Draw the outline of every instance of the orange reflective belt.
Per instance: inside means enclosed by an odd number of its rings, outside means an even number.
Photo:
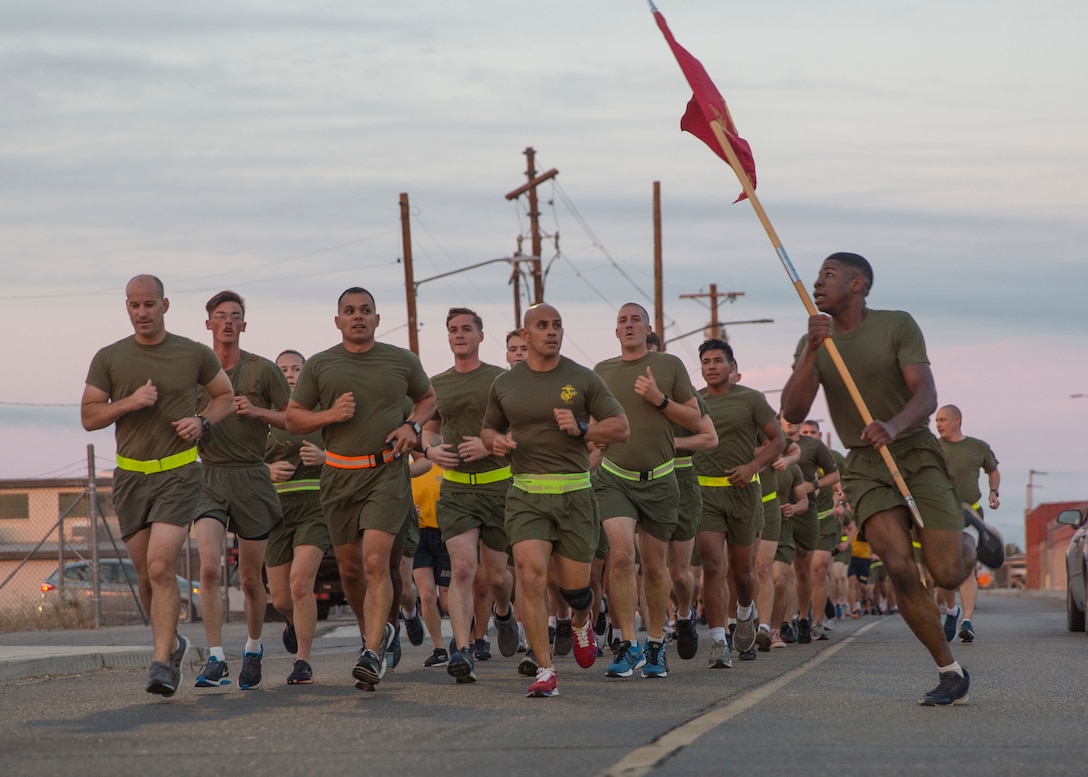
[[[390,448],[377,453],[360,456],[344,456],[326,450],[326,464],[335,468],[348,469],[365,469],[374,468],[391,462],[399,458],[399,454],[395,454]]]

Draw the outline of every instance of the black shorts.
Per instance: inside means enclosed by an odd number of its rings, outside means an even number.
[[[436,585],[443,587],[449,587],[451,576],[451,562],[439,528],[421,527],[419,531],[419,537],[418,546],[413,557],[413,569],[433,568]]]

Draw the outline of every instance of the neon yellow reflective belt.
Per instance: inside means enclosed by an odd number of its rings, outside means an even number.
[[[716,477],[699,475],[697,479],[700,486],[715,487],[729,487],[733,485],[728,477]],[[753,475],[750,481],[752,483],[760,483],[760,478],[758,473]]]
[[[558,474],[513,474],[513,486],[527,493],[550,494],[561,494],[592,488],[589,472],[582,473]]]
[[[977,512],[981,507],[981,500],[971,505],[972,510],[976,511]]]
[[[117,454],[116,457],[117,467],[123,470],[151,474],[177,469],[185,465],[196,461],[198,456],[198,449],[194,447],[180,453],[154,460],[140,460],[127,458]]]
[[[762,497],[762,502],[767,503],[773,500],[777,499],[777,491],[773,491],[768,494]]]
[[[660,478],[672,473],[675,468],[675,460],[671,459],[663,464],[649,471],[633,471],[618,466],[606,458],[602,458],[601,468],[618,477],[631,481],[648,481]]]
[[[676,469],[685,468],[689,468],[693,466],[693,456],[684,456],[674,458],[674,464]]]
[[[320,490],[320,479],[301,479],[282,482],[274,484],[277,493],[281,494],[303,492],[315,492]]]
[[[483,485],[508,480],[511,476],[511,471],[509,466],[479,473],[464,473],[452,470],[445,470],[442,479],[461,484],[478,485]]]
[[[822,520],[829,516],[833,514],[833,509],[829,509],[818,513],[818,520]]]

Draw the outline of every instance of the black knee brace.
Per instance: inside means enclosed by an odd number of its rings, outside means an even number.
[[[591,588],[587,586],[583,588],[574,590],[560,588],[560,593],[566,602],[570,605],[572,609],[580,611],[587,610],[591,607],[593,600],[593,594]]]

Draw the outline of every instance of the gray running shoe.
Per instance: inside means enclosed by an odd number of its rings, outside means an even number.
[[[146,689],[148,693],[158,694],[167,697],[173,696],[180,684],[180,679],[176,670],[169,664],[152,660],[149,671],[149,681]]]
[[[433,654],[422,663],[426,667],[437,667],[447,665],[449,661],[449,655],[446,649],[442,648],[437,648],[433,650]]]
[[[573,629],[570,619],[557,619],[556,623],[554,643],[553,647],[555,655],[560,656],[564,656],[569,654],[573,647]]]
[[[449,659],[447,666],[447,673],[456,679],[457,683],[463,684],[472,683],[477,680],[474,670],[474,660],[473,655],[469,652],[467,646],[461,650],[455,652]]]
[[[497,614],[493,615],[494,624],[496,629],[499,652],[505,657],[510,657],[516,654],[519,642],[519,637],[517,625],[514,619],[512,607],[511,606],[505,618],[500,618]]]
[[[535,677],[538,667],[538,663],[531,648],[525,654],[518,666],[518,673],[524,676]]]
[[[292,671],[287,678],[287,685],[309,684],[313,684],[313,675],[312,668],[306,661],[298,659],[294,662]]]
[[[761,628],[757,630],[755,641],[756,641],[757,649],[761,652],[769,652],[771,649],[771,634],[769,630]]]
[[[733,648],[739,653],[744,653],[753,648],[755,644],[757,627],[756,615],[753,607],[753,611],[749,618],[742,620],[738,620],[733,636]]]
[[[365,648],[360,650],[360,655],[351,673],[356,681],[355,685],[358,689],[373,691],[384,676],[386,669],[385,661],[375,652]]]
[[[176,632],[176,638],[178,645],[171,655],[171,664],[174,670],[177,674],[177,686],[179,688],[184,678],[184,661],[190,646],[190,641],[185,637]]]
[[[721,668],[732,668],[732,661],[727,644],[724,640],[713,640],[708,660],[708,668],[714,669]]]

